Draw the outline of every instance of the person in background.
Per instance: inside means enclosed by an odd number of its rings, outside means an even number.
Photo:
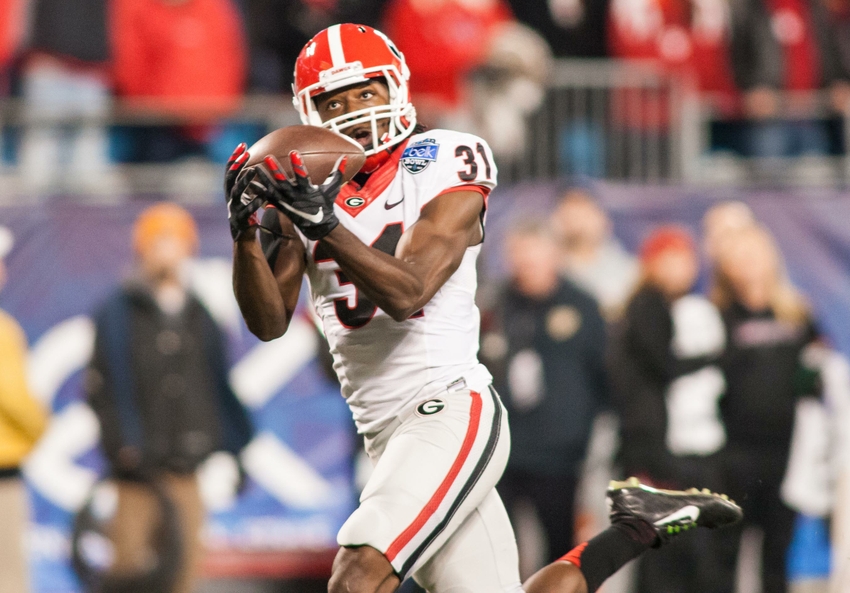
[[[504,166],[524,156],[533,137],[527,124],[528,117],[539,109],[545,99],[552,62],[552,55],[547,43],[538,32],[524,24],[514,21],[508,21],[495,28],[484,61],[468,75],[465,84],[468,106],[471,110],[474,128],[490,145],[496,159]]]
[[[200,535],[204,514],[195,471],[210,454],[221,450],[236,454],[251,440],[252,428],[247,415],[229,386],[224,335],[207,311],[185,285],[183,270],[199,246],[195,224],[188,212],[174,204],[160,202],[141,213],[132,232],[139,273],[110,296],[95,316],[96,334],[94,353],[87,371],[86,383],[89,403],[100,421],[103,448],[107,459],[109,472],[118,484],[119,502],[113,526],[116,557],[113,569],[117,575],[137,571],[148,562],[145,545],[154,509],[138,480],[151,478],[161,484],[177,509],[183,540],[184,555],[173,593],[190,593],[196,578],[201,552]]]
[[[828,129],[824,123],[814,119],[815,103],[811,93],[823,89],[829,96],[827,109],[842,114],[850,105],[850,65],[841,61],[841,44],[846,44],[829,12],[830,3],[823,0],[746,0],[732,3],[732,68],[737,85],[744,94],[744,110],[751,123],[739,149],[745,156],[764,157],[798,156],[806,154],[826,154],[829,149]],[[783,97],[782,91],[797,92]]]
[[[743,202],[730,200],[718,203],[709,208],[703,216],[702,220],[703,242],[703,250],[711,266],[716,265],[720,248],[724,240],[731,234],[756,224],[754,215],[749,206]]]
[[[386,0],[246,0],[241,3],[244,7],[247,38],[250,48],[250,69],[249,86],[251,91],[266,93],[290,93],[296,59],[303,46],[319,31],[335,23],[349,21],[371,26],[378,26]]]
[[[404,55],[411,74],[410,91],[417,108],[417,118],[428,126],[437,127],[454,124],[455,118],[467,122],[465,78],[475,69],[485,63],[492,39],[502,24],[513,20],[507,0],[482,0],[474,2],[464,2],[460,0],[388,0],[383,18],[385,31]]]
[[[122,144],[120,159],[132,162],[163,162],[207,152],[221,133],[221,127],[214,124],[238,108],[246,86],[247,68],[247,49],[240,15],[231,0],[115,0],[110,7],[110,31],[115,92],[136,108],[168,116],[190,117],[199,122],[191,125],[137,127],[126,131],[130,138]]]
[[[605,43],[608,0],[510,0],[510,4],[516,18],[521,22],[539,31],[546,40],[557,58],[592,57],[599,58],[607,56]]]
[[[626,301],[633,291],[639,276],[639,267],[635,258],[624,249],[614,236],[610,219],[586,189],[574,188],[567,191],[560,200],[553,214],[553,227],[561,249],[560,257],[565,275],[595,297],[607,319],[614,319],[621,313]]]
[[[26,489],[20,471],[21,463],[43,433],[47,424],[47,413],[34,398],[27,387],[26,370],[27,344],[24,332],[12,317],[0,309],[0,593],[26,593],[30,590],[27,563],[25,552],[25,536],[29,514]],[[12,248],[13,236],[7,227],[0,227],[0,289],[6,280],[6,270],[3,259]]]
[[[696,246],[689,232],[675,225],[654,229],[641,246],[642,279],[637,291],[629,302],[621,325],[612,339],[610,357],[613,397],[621,422],[621,443],[620,460],[626,474],[635,475],[657,487],[677,488],[684,484],[692,484],[718,491],[721,487],[718,452],[726,441],[718,405],[724,389],[723,376],[718,364],[725,342],[723,323],[715,307],[706,299],[692,293],[699,269]],[[728,593],[731,589],[730,575],[718,572],[712,551],[719,542],[708,534],[688,534],[680,546],[648,555],[641,559],[638,570],[638,590],[642,593]]]
[[[819,338],[809,305],[785,275],[782,257],[771,234],[762,226],[752,225],[728,236],[720,246],[711,297],[723,314],[728,341],[722,363],[727,389],[720,408],[727,431],[727,443],[723,453],[724,481],[730,495],[741,502],[746,518],[740,526],[726,532],[726,562],[733,570],[743,529],[750,525],[760,527],[764,534],[762,549],[762,580],[764,593],[783,593],[787,591],[786,572],[786,552],[792,537],[794,513],[782,500],[780,489],[788,464],[797,400],[800,396],[801,354],[804,348]]]
[[[0,0],[0,97],[7,96],[10,90],[10,77],[13,63],[19,52],[24,31],[25,14],[27,7],[27,0]]]
[[[729,0],[612,0],[608,28],[609,55],[616,58],[635,61],[632,67],[647,69],[645,62],[654,64],[653,70],[663,80],[667,77],[677,78],[700,93],[700,101],[723,117],[736,117],[741,99],[732,74],[730,42]],[[673,156],[662,149],[655,138],[669,134],[676,116],[671,110],[673,105],[669,93],[626,89],[612,93],[612,114],[625,130],[659,152],[657,158],[662,169],[669,167]]]
[[[41,192],[68,185],[87,191],[104,191],[109,157],[107,132],[104,124],[90,121],[81,123],[50,122],[51,119],[98,118],[106,117],[110,108],[109,51],[107,27],[107,0],[31,0],[31,19],[27,52],[22,64],[21,81],[22,92],[29,116],[38,124],[27,127],[21,141],[19,158],[22,176],[29,186]],[[52,167],[43,167],[46,162],[52,163]]]
[[[502,291],[494,314],[488,316],[493,325],[483,333],[483,357],[493,374],[495,387],[503,395],[511,420],[512,452],[498,490],[510,515],[515,521],[518,500],[531,502],[540,520],[548,543],[545,563],[556,561],[562,550],[574,545],[575,495],[595,415],[607,404],[608,390],[604,359],[606,336],[605,323],[593,298],[559,273],[557,244],[545,224],[529,222],[521,225],[508,234],[505,251],[511,279]]]

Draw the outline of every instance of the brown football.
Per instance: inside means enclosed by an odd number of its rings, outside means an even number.
[[[278,129],[266,135],[248,149],[250,156],[246,164],[246,169],[260,164],[267,155],[275,156],[289,178],[292,179],[292,168],[288,153],[296,149],[300,154],[313,183],[322,184],[333,171],[337,160],[342,156],[348,157],[344,172],[344,180],[348,181],[360,170],[366,159],[363,148],[355,141],[338,133],[317,126],[295,125]]]

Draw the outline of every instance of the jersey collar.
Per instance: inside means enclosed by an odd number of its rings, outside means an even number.
[[[335,203],[351,216],[355,217],[367,207],[389,187],[397,172],[400,160],[409,139],[396,146],[389,159],[370,175],[362,187],[352,180],[345,184],[340,190]]]

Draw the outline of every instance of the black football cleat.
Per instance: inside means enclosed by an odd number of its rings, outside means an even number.
[[[611,481],[607,493],[610,509],[611,523],[636,518],[652,525],[658,537],[653,547],[659,547],[680,533],[698,527],[713,529],[736,523],[743,518],[743,510],[725,495],[712,493],[707,489],[700,490],[693,488],[686,491],[660,490],[641,484],[637,478],[632,477],[625,481]]]

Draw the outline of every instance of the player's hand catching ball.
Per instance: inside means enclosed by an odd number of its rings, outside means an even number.
[[[347,158],[343,156],[336,163],[334,172],[324,184],[320,185],[313,184],[298,152],[293,150],[289,155],[295,179],[289,180],[274,157],[270,156],[263,160],[269,172],[260,168],[263,183],[268,190],[264,197],[277,208],[286,214],[308,239],[317,241],[324,237],[338,225],[339,221],[334,212],[334,203],[343,183],[343,175]]]
[[[246,149],[246,143],[241,143],[235,150],[228,161],[225,177],[224,188],[228,211],[228,216],[232,238],[235,242],[245,233],[254,229],[259,224],[255,214],[262,204],[262,200],[256,196],[257,191],[250,193],[246,191],[253,183],[254,188],[262,193],[263,188],[254,179],[256,175],[256,170],[250,170],[240,177],[246,163],[250,156]]]

